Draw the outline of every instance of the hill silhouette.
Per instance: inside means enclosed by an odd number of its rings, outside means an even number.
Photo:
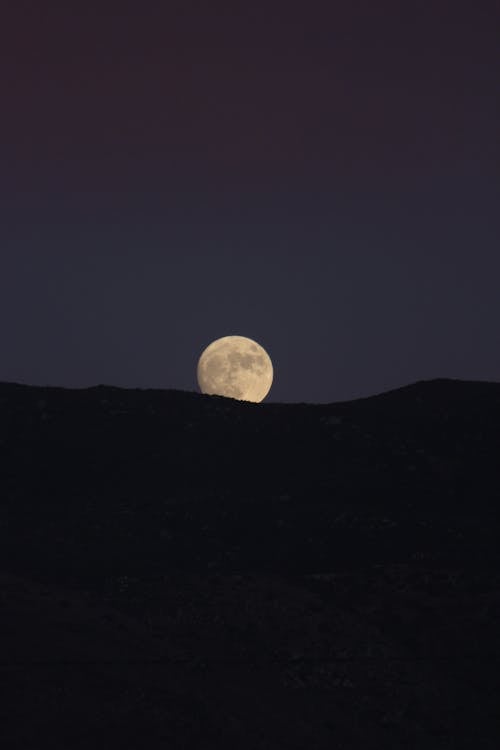
[[[254,404],[178,391],[133,390],[104,386],[78,390],[0,383],[0,558],[4,612],[2,670],[10,690],[3,700],[4,732],[8,747],[336,748],[497,748],[499,687],[500,471],[500,384],[434,379],[367,398],[332,404]]]

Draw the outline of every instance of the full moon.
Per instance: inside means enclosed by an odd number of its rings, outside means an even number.
[[[204,394],[219,395],[236,399],[255,402],[261,402],[267,395],[271,387],[273,379],[273,367],[271,359],[263,347],[253,340],[242,336],[233,335],[220,338],[212,342],[202,353],[199,359],[197,369],[197,378],[200,389]]]

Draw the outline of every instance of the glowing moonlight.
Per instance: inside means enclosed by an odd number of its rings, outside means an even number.
[[[200,357],[197,368],[197,377],[200,389],[204,394],[219,395],[236,399],[257,402],[263,401],[271,387],[273,379],[273,368],[271,360],[266,351],[257,342],[242,336],[231,335],[220,338],[212,342],[203,352]]]

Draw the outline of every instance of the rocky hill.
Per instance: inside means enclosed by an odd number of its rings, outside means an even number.
[[[422,382],[366,399],[327,405],[252,404],[182,392],[128,390],[102,386],[78,391],[0,383],[0,527],[2,683],[10,686],[0,708],[0,724],[9,748],[135,747],[160,748],[415,748],[496,748],[499,734],[500,591],[500,384],[439,380]]]

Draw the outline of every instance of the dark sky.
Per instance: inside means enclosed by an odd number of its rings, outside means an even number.
[[[15,0],[0,11],[0,380],[79,387],[103,383],[132,387],[196,389],[195,368],[200,351],[214,338],[232,333],[254,337],[269,351],[275,365],[275,381],[269,400],[325,402],[367,395],[424,378],[443,377],[500,380],[499,94],[498,3],[444,1],[252,2],[192,0],[98,2]]]

